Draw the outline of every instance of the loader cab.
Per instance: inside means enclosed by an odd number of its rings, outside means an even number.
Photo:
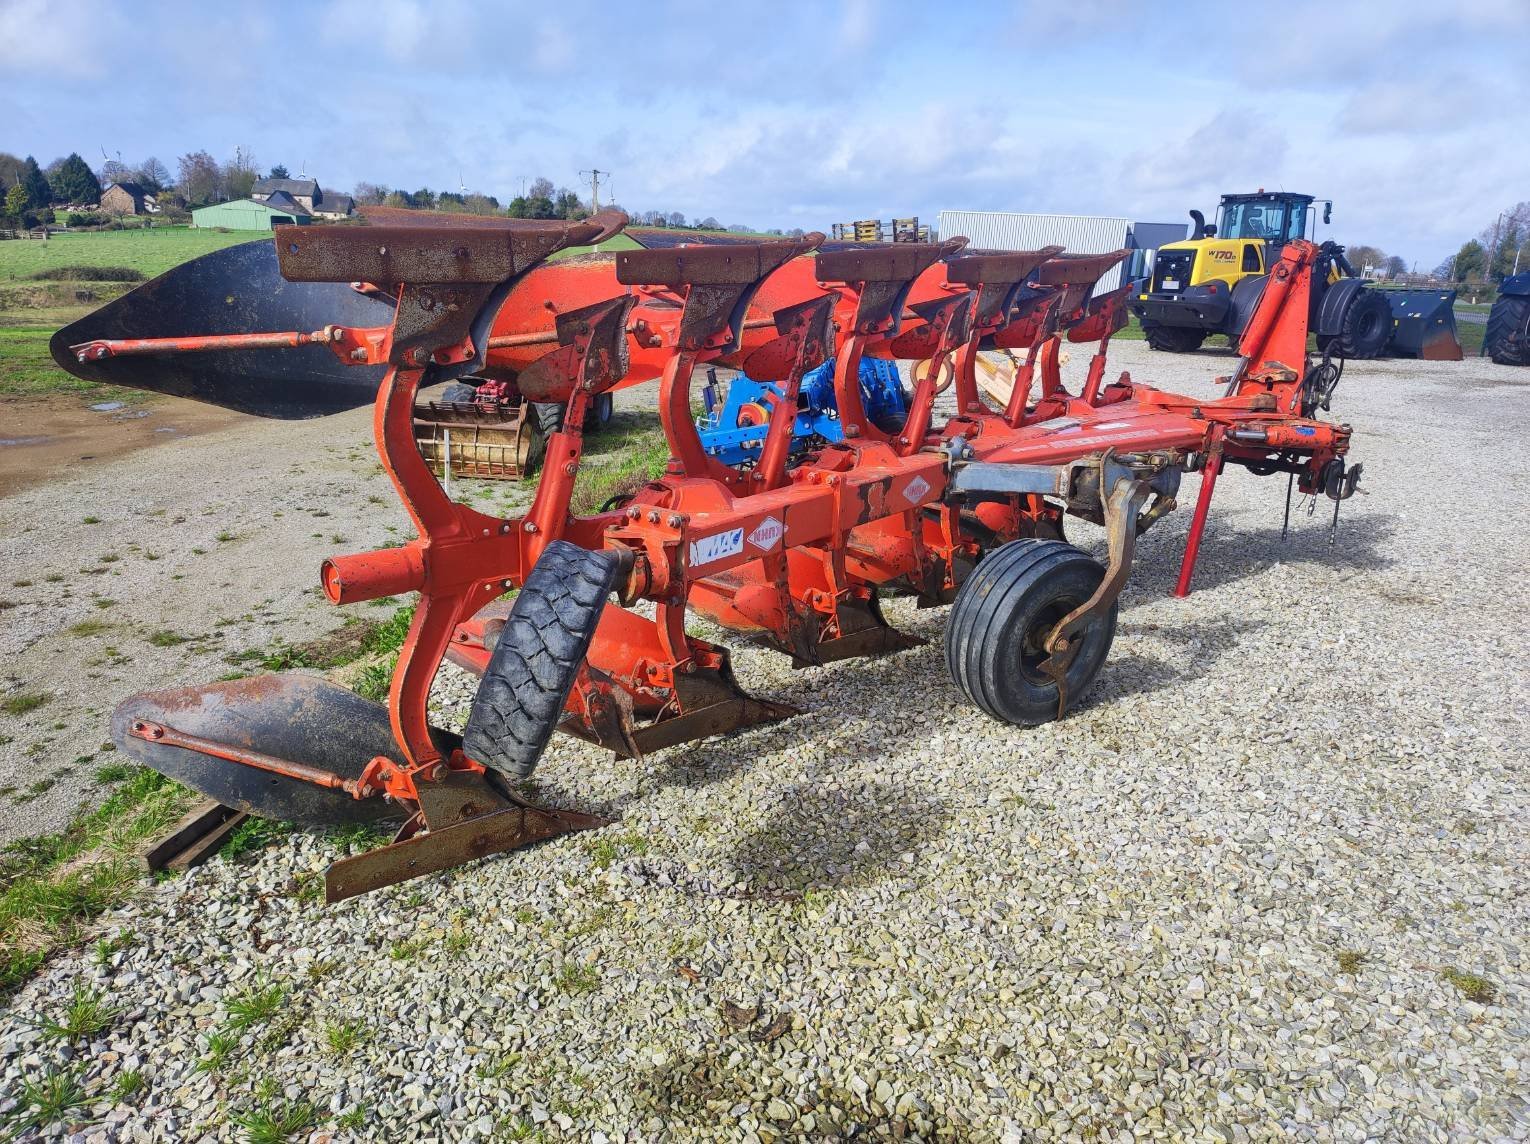
[[[1307,195],[1283,192],[1269,193],[1261,191],[1250,195],[1223,195],[1220,203],[1216,234],[1223,239],[1251,239],[1279,247],[1292,240],[1307,237],[1312,219],[1314,197]]]

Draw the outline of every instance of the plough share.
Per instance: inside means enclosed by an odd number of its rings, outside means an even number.
[[[1289,242],[1239,340],[1240,357],[1219,398],[1189,398],[1105,372],[1108,341],[1126,322],[1125,290],[1091,296],[1096,281],[1126,254],[968,253],[961,237],[934,244],[825,244],[823,237],[549,256],[611,238],[627,220],[611,211],[582,222],[278,227],[274,242],[214,254],[163,276],[59,333],[54,356],[75,373],[282,417],[314,416],[371,403],[378,452],[419,534],[405,546],[326,560],[321,586],[336,605],[419,593],[385,708],[317,679],[270,675],[129,698],[114,715],[114,738],[131,756],[239,809],[306,822],[401,821],[394,844],[335,863],[326,883],[331,901],[600,822],[591,816],[533,806],[516,793],[557,728],[628,757],[794,714],[791,708],[746,694],[734,679],[728,649],[687,633],[688,610],[764,641],[803,666],[897,651],[918,642],[887,625],[878,602],[890,590],[952,608],[944,646],[956,688],[989,715],[1024,727],[1060,717],[1083,696],[1107,655],[1138,535],[1173,509],[1183,473],[1203,474],[1175,594],[1187,595],[1215,484],[1226,465],[1289,475],[1303,493],[1346,499],[1360,472],[1346,466],[1350,428],[1321,420],[1338,367],[1306,353],[1315,245]],[[539,484],[525,515],[502,519],[451,500],[422,456],[414,425],[422,389],[464,377],[500,385],[523,401],[564,403],[563,426],[548,437]],[[655,379],[671,459],[664,475],[592,516],[570,513],[590,404],[625,386]],[[703,447],[693,416],[692,377],[725,366],[766,383],[766,435],[749,464],[727,465]],[[830,360],[843,439],[803,455],[791,441],[802,377]],[[923,363],[901,424],[866,415],[858,382],[863,357]],[[462,738],[430,725],[427,696],[444,657],[483,677]],[[986,402],[974,378],[980,351],[1020,354],[1013,392],[1004,409]],[[1109,541],[1104,565],[1062,539],[1065,514],[1103,525]],[[1059,352],[1064,341],[1099,343],[1078,394],[1064,388]],[[936,377],[950,377],[954,412],[935,416]]]

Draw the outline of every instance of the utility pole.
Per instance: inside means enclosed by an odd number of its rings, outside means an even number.
[[[611,172],[592,169],[580,172],[580,177],[589,181],[591,189],[591,207],[592,213],[598,213],[600,206],[599,194],[600,190],[600,182],[603,177],[609,180]]]

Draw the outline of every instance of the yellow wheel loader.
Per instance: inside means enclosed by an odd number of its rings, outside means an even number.
[[[1282,247],[1291,240],[1310,237],[1315,228],[1317,200],[1311,195],[1261,190],[1255,193],[1222,195],[1217,223],[1208,225],[1200,211],[1189,211],[1194,224],[1190,238],[1159,247],[1149,275],[1135,283],[1130,304],[1152,349],[1186,353],[1198,349],[1209,335],[1223,334],[1236,339],[1263,292],[1269,267],[1278,261]],[[1454,291],[1428,288],[1379,288],[1356,272],[1337,243],[1322,243],[1326,272],[1314,277],[1310,325],[1322,353],[1359,360],[1397,354],[1436,360],[1461,360],[1462,354],[1454,323]],[[1322,222],[1329,223],[1332,203],[1324,200]]]

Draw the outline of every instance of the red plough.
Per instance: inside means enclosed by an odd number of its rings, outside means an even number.
[[[1106,659],[1138,535],[1174,508],[1182,473],[1204,473],[1176,592],[1187,594],[1217,476],[1229,464],[1289,476],[1301,492],[1346,499],[1360,472],[1346,465],[1350,429],[1321,420],[1337,370],[1306,355],[1314,245],[1289,243],[1247,325],[1224,396],[1204,401],[1105,374],[1108,340],[1126,322],[1123,292],[1090,296],[1094,285],[1125,253],[1071,257],[1057,248],[1027,253],[964,253],[965,242],[824,248],[824,238],[546,257],[614,235],[626,220],[612,212],[581,223],[280,228],[270,266],[244,266],[297,330],[185,330],[125,340],[178,270],[60,333],[54,353],[75,372],[290,417],[372,402],[378,453],[419,533],[404,547],[328,559],[320,576],[337,605],[413,592],[420,597],[385,708],[315,680],[273,676],[128,699],[114,717],[116,739],[136,758],[241,809],[304,821],[403,820],[395,844],[335,864],[327,879],[331,901],[599,821],[530,805],[513,793],[559,728],[627,757],[792,714],[738,687],[727,649],[686,633],[687,610],[761,639],[803,666],[895,651],[918,642],[887,625],[878,601],[888,591],[951,607],[945,651],[957,689],[989,715],[1024,727],[1059,717],[1084,694]],[[421,388],[469,374],[505,385],[527,400],[566,403],[562,429],[549,437],[540,483],[524,516],[499,519],[450,500],[422,457],[412,428]],[[586,407],[602,393],[655,377],[671,460],[664,476],[593,516],[570,513]],[[692,376],[713,364],[781,385],[763,447],[750,467],[727,467],[703,450],[692,415]],[[802,375],[832,356],[845,439],[795,461],[788,446]],[[859,404],[858,361],[866,355],[926,363],[902,425],[874,424]],[[483,677],[462,739],[430,726],[426,698],[445,656]],[[975,360],[985,348],[1024,351],[1007,407],[989,406],[975,383]],[[1109,541],[1104,565],[1061,539],[1066,514],[1102,525]],[[1079,393],[1067,391],[1058,364],[1063,341],[1099,343]],[[956,412],[937,417],[935,380],[950,369]],[[329,305],[342,320],[304,322]],[[175,380],[157,386],[147,361]]]

